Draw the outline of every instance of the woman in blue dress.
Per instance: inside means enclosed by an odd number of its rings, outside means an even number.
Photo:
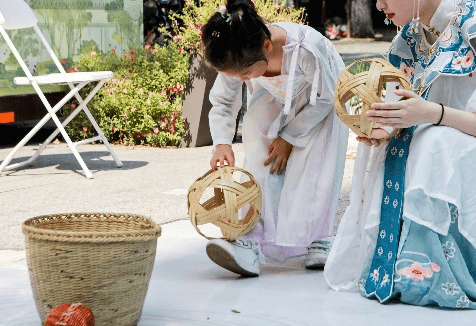
[[[448,308],[476,308],[476,96],[476,64],[474,58],[476,47],[476,0],[377,0],[377,8],[386,14],[386,18],[402,28],[393,41],[387,58],[392,64],[406,73],[414,88],[414,92],[398,89],[394,93],[403,99],[397,102],[374,104],[368,114],[370,120],[378,123],[385,128],[375,130],[369,139],[361,138],[355,166],[350,204],[341,222],[325,268],[325,278],[334,290],[359,290],[363,296],[377,299],[382,303],[392,299],[415,305],[430,305]],[[381,142],[390,127],[404,128],[400,134],[389,142]],[[388,92],[397,89],[396,85],[388,85]]]

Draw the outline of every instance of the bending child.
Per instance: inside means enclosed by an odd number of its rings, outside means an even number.
[[[351,200],[340,225],[324,273],[329,285],[336,290],[358,289],[364,297],[377,298],[381,303],[396,298],[405,303],[417,305],[434,305],[447,308],[476,308],[476,168],[476,78],[472,76],[476,68],[475,58],[475,1],[466,0],[377,0],[377,7],[398,26],[404,26],[394,40],[388,56],[390,62],[408,75],[416,93],[400,89],[394,93],[404,99],[397,102],[374,104],[367,114],[370,120],[383,126],[404,128],[398,137],[393,138],[386,147],[381,141],[388,133],[382,129],[376,129],[369,139],[361,138],[354,170]]]
[[[259,276],[262,255],[277,261],[283,261],[291,257],[307,255],[305,265],[309,268],[322,267],[326,261],[330,243],[328,238],[333,235],[335,215],[343,174],[348,132],[334,112],[333,95],[337,78],[344,65],[333,46],[326,38],[310,27],[293,23],[278,23],[266,25],[250,0],[230,0],[214,14],[203,28],[202,40],[206,59],[219,73],[210,94],[210,100],[213,106],[209,114],[210,128],[215,148],[210,164],[214,170],[219,165],[234,165],[234,154],[231,146],[235,131],[235,120],[241,105],[242,83],[246,83],[248,91],[248,107],[243,122],[242,137],[245,156],[244,168],[252,174],[260,184],[263,200],[260,223],[249,233],[233,242],[222,240],[211,240],[206,247],[209,258],[222,267],[239,274],[247,276]]]

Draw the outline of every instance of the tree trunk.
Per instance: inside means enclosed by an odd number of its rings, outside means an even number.
[[[346,7],[347,14],[348,20],[349,33],[350,37],[357,38],[374,38],[374,33],[372,20],[371,13],[371,0],[347,0]]]

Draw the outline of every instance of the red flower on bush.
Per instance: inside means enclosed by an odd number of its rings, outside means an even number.
[[[116,128],[113,126],[111,126],[111,130],[114,131],[115,131]]]
[[[132,54],[136,53],[135,52],[135,49],[130,49],[129,53],[130,52]]]
[[[84,128],[82,128],[84,132],[87,132],[88,131],[88,127],[84,126],[82,127]]]
[[[132,72],[133,70],[132,66],[131,68],[130,66],[129,71]]]
[[[64,65],[68,62],[67,61],[63,59],[62,61],[61,59],[61,64]]]
[[[146,44],[144,47],[145,50],[146,48],[146,50],[150,48],[151,47],[150,44]]]
[[[128,56],[125,52],[123,55],[124,58],[127,58]]]
[[[180,88],[177,86],[173,86],[168,89],[170,92],[175,92],[180,93],[182,92],[181,88]]]
[[[118,51],[116,49],[112,49],[111,51],[112,53],[116,53]]]
[[[71,106],[71,108],[75,109],[76,108],[76,104],[74,103],[72,103]]]
[[[129,55],[129,60],[133,61],[135,58],[134,54],[133,56],[132,54],[130,57]]]

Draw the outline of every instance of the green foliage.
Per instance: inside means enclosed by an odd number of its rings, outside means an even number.
[[[202,0],[200,6],[197,6],[194,1],[187,1],[186,5],[183,9],[181,14],[176,14],[172,15],[173,26],[175,35],[173,40],[181,47],[192,53],[195,52],[201,53],[201,29],[211,16],[218,10],[220,6],[224,4],[224,0]],[[268,23],[290,21],[299,23],[303,23],[305,17],[303,9],[287,8],[285,0],[252,0],[256,7],[258,14]],[[183,20],[183,27],[178,23]]]
[[[189,55],[179,50],[173,43],[167,46],[146,47],[142,49],[130,49],[127,53],[117,54],[114,49],[110,53],[92,52],[84,56],[67,72],[76,71],[100,71],[109,70],[114,72],[115,77],[107,81],[88,105],[92,113],[108,140],[125,144],[141,144],[153,146],[179,146],[186,131],[186,126],[181,114],[183,85],[187,82],[189,71]],[[75,141],[96,136],[95,131],[82,110],[79,115],[71,121],[67,128],[68,133]],[[63,106],[64,116],[68,116],[79,104],[76,100]],[[80,92],[83,99],[95,85],[91,85]]]

